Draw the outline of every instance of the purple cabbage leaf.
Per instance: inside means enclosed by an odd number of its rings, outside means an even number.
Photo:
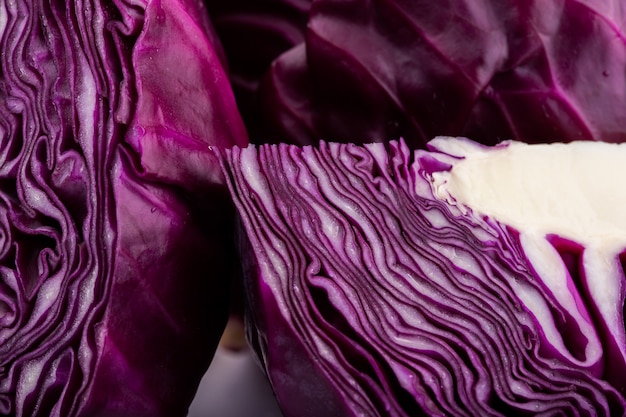
[[[488,145],[511,139],[529,142],[592,140],[619,142],[626,139],[626,54],[624,6],[622,1],[570,0],[527,1],[455,0],[440,1],[316,0],[311,4],[305,40],[276,59],[259,88],[257,113],[262,114],[263,126],[251,133],[253,140],[313,144],[320,140],[364,143],[403,138],[411,148],[423,147],[427,141],[438,135],[465,136]]]
[[[264,123],[258,110],[259,85],[274,60],[286,51],[303,42],[311,0],[232,0],[227,2],[218,0],[204,0],[224,49],[228,64],[229,75],[240,111],[251,134],[256,134]],[[263,141],[268,138],[256,138]]]

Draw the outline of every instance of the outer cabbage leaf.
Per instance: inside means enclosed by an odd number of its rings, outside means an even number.
[[[439,135],[462,135],[487,144],[513,139],[531,142],[584,139],[617,142],[626,139],[626,102],[624,6],[622,1],[568,0],[529,1],[453,0],[442,1],[316,0],[312,3],[305,41],[277,59],[261,88],[259,111],[268,121],[258,137],[302,144],[315,143],[319,140],[368,142],[404,138],[411,147],[423,146],[430,138]]]
[[[222,175],[210,148],[248,142],[225,74],[212,44],[215,39],[201,3],[190,0],[101,1],[22,1],[0,1],[0,194],[0,414],[15,416],[184,416],[225,324],[229,275],[228,230],[230,210]]]
[[[216,0],[204,0],[207,6],[225,51],[229,66],[229,74],[240,110],[253,139],[263,121],[259,117],[257,96],[260,82],[274,60],[285,51],[303,42],[311,0],[232,0],[227,2]]]
[[[251,312],[250,339],[264,365],[285,416],[341,415],[346,416],[505,416],[522,415],[621,416],[626,414],[622,372],[624,340],[604,331],[608,322],[594,310],[594,299],[579,282],[576,246],[566,242],[528,241],[515,229],[437,198],[432,174],[450,169],[456,158],[445,153],[421,151],[412,154],[403,142],[362,146],[321,142],[318,148],[282,144],[236,149],[226,152],[223,166],[243,225],[241,241]],[[557,292],[550,278],[561,269],[539,269],[553,252],[564,255],[550,258],[553,266],[560,265],[568,284]],[[623,306],[622,271],[612,287]]]

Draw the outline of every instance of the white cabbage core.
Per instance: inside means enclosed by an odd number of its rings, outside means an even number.
[[[596,142],[575,142],[567,144],[531,145],[511,141],[507,146],[493,148],[469,147],[457,148],[465,158],[456,163],[450,172],[438,173],[438,198],[452,196],[456,202],[471,208],[474,212],[485,214],[526,233],[555,234],[579,243],[586,247],[593,247],[602,251],[615,252],[626,246],[626,186],[621,185],[626,176],[626,144],[619,145]],[[453,148],[454,144],[450,143],[448,148]]]

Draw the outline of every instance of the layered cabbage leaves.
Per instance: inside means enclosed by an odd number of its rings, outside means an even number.
[[[511,144],[490,148],[465,139],[440,138],[430,143],[431,151],[411,151],[404,142],[377,143],[363,146],[323,142],[317,147],[280,144],[236,149],[226,152],[224,167],[242,223],[241,248],[251,309],[250,341],[260,356],[285,416],[518,416],[621,416],[626,414],[625,384],[624,275],[621,259],[626,245],[624,230],[610,223],[592,240],[551,227],[559,223],[553,219],[545,228],[504,222],[476,207],[492,207],[499,194],[491,195],[487,180],[485,206],[466,205],[443,175],[454,171],[473,151],[478,162],[505,151]],[[590,177],[588,199],[602,201],[600,194],[614,186],[597,187],[583,164],[571,163],[590,158],[596,148],[584,149],[580,159],[568,159],[568,148],[559,148],[555,159],[546,158],[547,168],[558,162],[583,171],[580,178]],[[569,190],[586,189],[566,174],[560,187],[549,188],[538,157],[525,165],[545,186],[539,190],[565,200]],[[601,147],[596,163],[615,173],[614,165],[606,163],[617,145],[589,143]],[[509,184],[512,197],[535,203],[527,189]],[[509,176],[506,163],[489,173],[492,183]],[[584,223],[566,221],[566,229],[585,230]],[[616,224],[623,224],[618,210],[608,210]],[[562,214],[548,204],[538,210]],[[465,187],[469,196],[479,193],[478,188]],[[576,203],[584,207],[588,202],[576,194]],[[622,144],[616,159],[624,158],[626,148]],[[516,153],[506,162],[523,160]],[[460,174],[458,182],[466,181],[470,175]],[[611,241],[612,229],[621,240]],[[569,205],[562,215],[576,210]],[[609,201],[620,202],[609,192]]]
[[[0,0],[0,259],[0,416],[183,416],[208,365],[226,320],[226,304],[230,274],[231,211],[219,166],[210,146],[246,145],[247,139],[221,59],[213,45],[217,41],[202,3],[193,0],[89,1]]]

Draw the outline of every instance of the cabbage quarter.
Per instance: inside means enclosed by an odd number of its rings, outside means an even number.
[[[490,148],[461,138],[438,138],[428,143],[429,149],[412,152],[403,142],[365,145],[322,143],[316,148],[283,145],[236,148],[225,154],[224,168],[243,228],[241,244],[251,305],[250,339],[269,377],[285,416],[500,416],[529,415],[616,416],[625,414],[626,362],[624,328],[624,234],[623,195],[614,185],[626,155],[626,146],[601,143],[579,143],[529,146],[509,141]]]

